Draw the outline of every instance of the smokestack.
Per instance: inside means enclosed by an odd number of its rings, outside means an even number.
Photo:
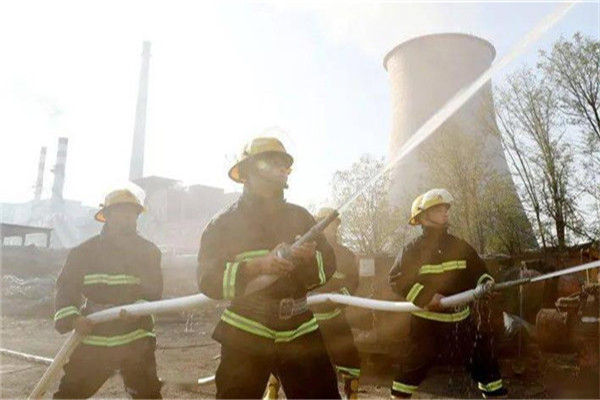
[[[65,171],[67,152],[68,138],[64,137],[60,137],[58,140],[58,145],[56,162],[55,166],[52,171],[54,174],[54,181],[52,191],[52,200],[63,200],[63,189],[65,178]]]
[[[144,156],[145,146],[145,134],[146,112],[148,85],[151,42],[144,40],[143,45],[142,62],[140,72],[140,77],[136,110],[133,141],[130,164],[129,180],[133,181],[143,177]]]
[[[38,173],[35,188],[34,196],[34,200],[39,201],[41,198],[43,187],[44,174],[46,157],[47,147],[42,146],[40,152],[38,167]]]

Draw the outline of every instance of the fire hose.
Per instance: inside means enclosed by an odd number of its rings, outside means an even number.
[[[401,149],[396,157],[379,173],[345,202],[338,210],[344,210],[365,190],[373,184],[396,163],[433,133],[439,126],[455,112],[484,85],[488,82],[492,75],[512,61],[530,45],[542,36],[546,31],[563,17],[577,2],[570,2],[558,7],[527,34],[500,60],[483,73],[477,80],[462,90],[420,127]],[[124,313],[138,316],[179,311],[199,306],[211,300],[203,295],[195,295],[175,299],[116,307],[86,316],[94,323],[105,322],[119,318]],[[329,301],[354,306],[371,308],[387,311],[408,312],[420,310],[411,303],[382,301],[331,294],[324,294],[309,298],[309,304],[316,304]],[[74,331],[61,348],[52,363],[34,389],[29,398],[40,398],[45,392],[49,383],[59,371],[73,350],[84,338]],[[444,308],[467,303],[491,290],[500,290],[513,286],[540,281],[541,276],[532,279],[526,278],[508,286],[500,284],[494,289],[489,285],[479,287],[442,299],[441,303]],[[337,217],[338,211],[334,211],[329,217],[317,224],[290,247],[298,246],[310,241],[332,221]],[[278,276],[264,275],[248,283],[245,295],[253,293],[269,286],[277,280]],[[279,249],[280,256],[285,257],[289,256],[289,249]],[[582,265],[582,270],[600,266],[599,262],[592,266],[588,264]]]
[[[114,320],[126,314],[133,316],[141,316],[182,311],[200,306],[214,300],[200,294],[180,298],[121,306],[111,308],[87,316],[94,324]],[[490,292],[504,290],[511,287],[537,282],[568,274],[600,267],[600,261],[593,262],[538,276],[495,284],[489,281],[474,288],[457,294],[445,297],[440,302],[443,308],[453,307],[463,305],[480,298]],[[423,311],[411,302],[398,302],[368,299],[338,294],[319,294],[308,297],[308,305],[314,305],[329,302],[376,310],[398,312],[406,312]],[[29,398],[33,399],[40,398],[45,392],[48,385],[66,361],[71,352],[81,341],[84,337],[75,332],[72,332],[57,354],[50,366],[46,371],[34,389]]]

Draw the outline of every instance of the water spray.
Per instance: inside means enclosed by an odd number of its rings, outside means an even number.
[[[396,156],[378,173],[344,202],[330,215],[325,219],[322,225],[317,224],[308,232],[291,245],[292,248],[312,240],[318,234],[317,229],[323,229],[340,214],[344,213],[355,200],[438,128],[489,80],[493,74],[511,62],[529,46],[536,41],[548,30],[567,14],[579,1],[561,4],[527,34],[501,59],[487,70],[475,81],[465,89],[459,92],[424,124],[416,132],[402,147]],[[181,298],[112,308],[87,316],[97,324],[96,318],[107,321],[119,318],[122,310],[133,315],[150,315],[197,307],[210,300],[203,294]],[[409,302],[387,302],[333,294],[322,294],[309,297],[309,304],[316,304],[329,301],[359,307],[404,312],[421,310]],[[74,331],[63,345],[50,365],[30,395],[30,399],[42,398],[50,382],[58,373],[72,351],[84,338]],[[441,299],[442,307],[450,307],[468,302],[484,294],[489,289],[481,285],[474,289]],[[574,272],[572,268],[534,278],[527,278],[514,285],[536,282],[543,276],[547,279],[560,275],[565,271]],[[600,262],[582,265],[588,269],[600,266]],[[264,286],[257,281],[255,290],[269,286],[273,281]],[[495,285],[496,290],[500,290],[503,284]],[[102,318],[95,315],[103,313]],[[273,277],[265,274],[264,278]],[[172,302],[167,306],[164,302]]]
[[[492,65],[467,87],[457,93],[441,108],[426,121],[409,139],[401,148],[396,156],[392,159],[376,174],[352,195],[336,208],[324,221],[328,221],[325,225],[320,225],[322,221],[313,227],[309,232],[290,246],[297,247],[306,242],[313,239],[319,232],[313,229],[318,225],[322,227],[321,231],[339,215],[344,213],[352,203],[358,199],[362,194],[378,181],[405,157],[430,136],[451,116],[457,111],[480,89],[489,81],[494,74],[510,63],[536,41],[555,24],[566,15],[577,2],[569,2],[558,6],[554,11],[547,16],[517,43],[497,62]],[[278,279],[279,275],[261,275],[249,282],[244,295],[252,294],[269,286]],[[290,259],[288,250],[277,253],[281,257]]]

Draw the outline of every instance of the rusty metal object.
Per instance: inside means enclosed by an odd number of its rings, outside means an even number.
[[[578,277],[574,275],[566,275],[562,276],[558,279],[557,290],[557,294],[559,298],[566,297],[574,294],[580,292],[581,288],[581,284]]]
[[[599,284],[593,284],[584,286],[581,297],[581,311],[577,316],[572,331],[572,340],[577,350],[579,363],[580,367],[587,368],[594,368],[598,369],[599,364],[600,340],[600,307]]]
[[[519,287],[515,287],[507,290],[503,293],[503,301],[504,305],[503,310],[511,314],[520,316],[529,322],[534,322],[538,312],[542,307],[545,283],[543,282],[539,282],[522,286],[522,316],[521,314],[519,296]],[[531,269],[521,269],[517,267],[513,267],[504,272],[501,276],[501,282],[505,282],[522,278],[536,277],[542,275],[539,271]]]
[[[536,319],[536,327],[538,343],[541,350],[553,352],[568,352],[574,350],[569,340],[569,323],[568,325],[569,316],[567,312],[556,310],[558,309],[541,309],[538,313]]]

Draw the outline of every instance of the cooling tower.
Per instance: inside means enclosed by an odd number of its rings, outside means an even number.
[[[463,34],[448,33],[418,37],[402,43],[389,52],[384,59],[384,66],[388,72],[391,85],[392,119],[389,153],[389,158],[393,159],[409,138],[433,115],[461,90],[467,87],[489,68],[495,56],[495,49],[489,42],[474,36]],[[390,199],[392,203],[403,208],[410,207],[410,201],[424,191],[440,185],[439,180],[447,170],[442,170],[445,160],[455,160],[470,156],[471,147],[466,147],[466,143],[478,143],[479,148],[471,159],[475,162],[486,163],[485,174],[510,178],[510,171],[506,161],[500,140],[492,132],[497,131],[495,111],[493,107],[491,82],[488,82],[437,130],[414,151],[397,164],[392,171]],[[508,183],[507,196],[518,196],[511,179],[505,179]],[[434,156],[424,157],[420,152],[435,150]],[[519,210],[525,225],[529,225],[522,207]],[[433,175],[439,177],[435,185]],[[483,185],[482,179],[475,183]],[[529,241],[531,245],[535,246],[535,241]],[[517,199],[514,204],[521,204]]]
[[[488,41],[465,34],[435,34],[415,38],[401,44],[388,53],[384,59],[384,66],[388,72],[391,85],[392,123],[389,156],[391,160],[411,135],[462,88],[466,87],[490,66],[495,56],[495,49]],[[491,99],[491,83],[483,87],[456,113],[447,122],[441,129],[451,124],[464,135],[485,135],[485,151],[495,170],[502,174],[510,174],[499,139],[488,134],[491,125],[495,127],[495,117]],[[392,174],[392,201],[396,204],[428,188],[428,167],[424,165],[415,151],[396,166]],[[424,144],[432,144],[440,132],[435,132]]]

